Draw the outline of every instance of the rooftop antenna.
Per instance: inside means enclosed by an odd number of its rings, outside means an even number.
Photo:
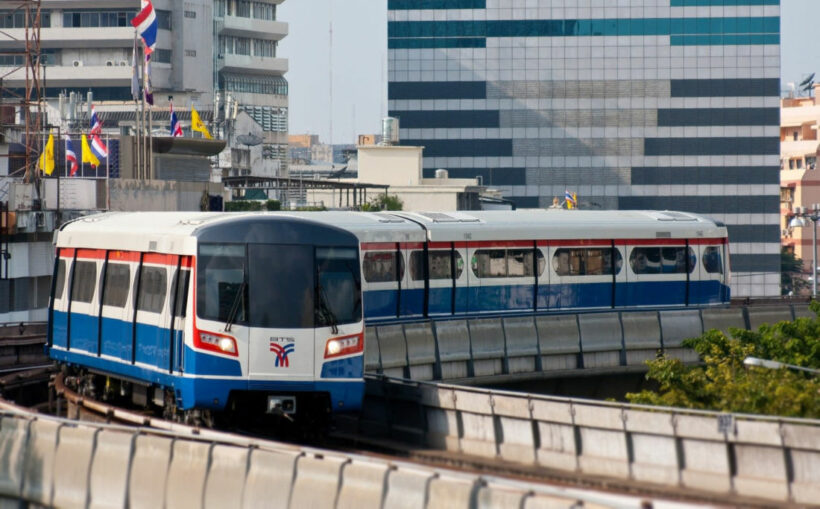
[[[329,127],[329,140],[326,142],[331,145],[333,144],[333,54],[332,50],[333,40],[333,0],[329,0],[330,5],[329,14],[330,12],[329,33],[329,95],[330,105],[329,110],[330,114]]]

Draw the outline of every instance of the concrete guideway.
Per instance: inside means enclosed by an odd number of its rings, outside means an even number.
[[[198,439],[185,432],[177,433],[109,425],[85,423],[18,412],[0,410],[0,504],[18,500],[37,505],[61,507],[249,507],[408,508],[493,508],[516,507],[534,508],[609,507],[638,508],[647,500],[643,497],[593,492],[589,490],[542,485],[361,455],[321,450],[212,432]],[[655,507],[674,507],[679,504],[661,501]]]
[[[783,304],[764,306],[650,311],[625,311],[575,314],[456,319],[435,318],[425,321],[367,327],[365,337],[365,372],[422,381],[441,380],[465,384],[495,383],[540,377],[558,377],[582,371],[599,374],[646,370],[645,361],[656,357],[658,351],[688,363],[698,362],[697,353],[681,345],[685,339],[699,336],[710,329],[717,329],[728,333],[729,328],[755,330],[763,324],[814,316],[806,304]]]
[[[368,375],[365,408],[358,425],[357,434],[364,437],[389,437],[427,448],[527,465],[731,496],[753,497],[780,503],[816,504],[820,499],[820,420],[779,418],[622,404],[524,394],[404,380]]]

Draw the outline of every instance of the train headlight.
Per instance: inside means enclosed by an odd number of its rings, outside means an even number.
[[[363,334],[354,335],[329,339],[326,344],[324,358],[330,358],[362,352],[364,347]]]
[[[233,337],[199,330],[196,336],[197,340],[195,346],[203,349],[234,356],[238,356],[236,340]]]

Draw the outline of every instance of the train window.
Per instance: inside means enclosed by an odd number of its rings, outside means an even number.
[[[138,295],[137,310],[155,313],[161,313],[163,308],[167,291],[167,276],[165,267],[160,267],[144,266],[140,273],[139,293]]]
[[[613,275],[613,254],[614,252],[614,271],[616,275],[621,272],[622,258],[619,250],[610,248],[559,248],[554,254],[552,262],[556,274],[560,276],[595,275]]]
[[[314,303],[315,283],[313,246],[258,244],[249,244],[248,249],[248,322],[250,326],[270,328],[312,328],[314,323]]]
[[[369,283],[386,282],[392,282],[397,281],[397,273],[396,252],[392,251],[384,252],[386,251],[378,252],[371,251],[366,253],[363,258],[363,272],[365,280]],[[404,266],[402,254],[398,255],[398,279],[403,279]]]
[[[533,277],[533,249],[513,249],[509,250],[499,249],[492,250],[479,250],[473,255],[472,264],[473,273],[480,278],[521,277]],[[543,254],[538,250],[537,254],[539,275],[543,273],[544,265]]]
[[[130,268],[128,264],[114,263],[109,263],[105,272],[103,296],[103,305],[123,308],[126,303],[129,289],[131,284],[130,277]]]
[[[639,274],[673,274],[686,273],[687,270],[686,247],[639,247],[633,249],[630,258],[630,265],[634,273]],[[696,262],[696,258],[693,250],[689,247],[689,272],[693,272]]]
[[[233,318],[234,322],[244,322],[246,314],[246,293],[237,297],[245,279],[245,245],[215,244],[200,244],[199,249],[196,286],[197,298],[197,315],[203,318],[226,322],[236,302],[237,306]]]
[[[54,296],[55,300],[59,299],[62,297],[65,285],[66,273],[66,263],[64,259],[58,259],[57,272],[55,286],[55,294]]]
[[[71,300],[75,302],[81,302],[90,303],[93,299],[97,282],[96,262],[87,261],[76,261],[73,270],[74,272],[71,295]]]
[[[316,248],[316,261],[317,281],[315,301],[315,315],[317,327],[360,322],[362,316],[360,272],[358,268],[357,252],[356,248]]]
[[[428,251],[429,271],[430,280],[452,279],[451,266],[451,251]],[[410,264],[411,278],[414,280],[424,280],[423,267],[423,251],[415,251],[411,253]],[[460,252],[454,251],[456,273],[455,278],[459,279],[463,271],[464,262]]]
[[[705,248],[702,258],[702,264],[707,273],[714,273],[723,274],[723,266],[720,248],[711,246]]]
[[[174,301],[172,301],[174,316],[181,317],[186,317],[186,307],[190,274],[190,270],[179,270],[174,275],[172,282],[172,291],[176,290]],[[177,286],[177,279],[181,273],[181,277],[182,279]]]

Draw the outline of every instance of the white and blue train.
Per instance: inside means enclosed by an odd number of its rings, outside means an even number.
[[[636,211],[531,210],[519,211],[420,213],[399,212],[370,214],[330,213],[320,218],[356,234],[361,243],[365,318],[368,323],[403,321],[413,318],[507,314],[724,306],[730,302],[727,229],[722,225],[698,215],[680,212]]]
[[[681,212],[532,210],[507,212],[393,213],[321,212],[285,213],[110,213],[78,219],[62,227],[55,238],[57,252],[50,309],[49,347],[52,358],[81,370],[88,391],[124,393],[145,404],[152,401],[170,416],[206,421],[215,411],[286,414],[360,409],[363,396],[364,325],[417,319],[539,313],[719,306],[730,303],[727,228],[704,217]]]
[[[359,410],[363,397],[363,324],[358,240],[351,232],[320,222],[284,215],[205,213],[109,213],[81,218],[65,225],[55,234],[56,256],[50,308],[49,355],[79,373],[80,387],[99,396],[130,396],[134,401],[163,407],[166,416],[209,424],[217,411],[229,410],[233,414],[327,415],[327,410]]]

